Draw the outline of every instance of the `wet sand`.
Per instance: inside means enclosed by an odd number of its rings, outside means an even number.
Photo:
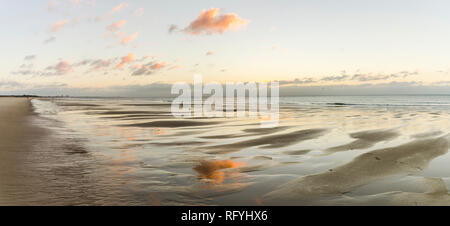
[[[363,185],[380,178],[402,173],[406,173],[423,170],[429,163],[433,159],[448,152],[450,135],[438,138],[415,141],[395,147],[377,150],[365,153],[355,158],[349,163],[322,173],[303,177],[297,180],[284,185],[279,189],[268,193],[264,198],[281,200],[279,199],[293,200],[312,199],[318,196],[334,194],[343,194],[350,191],[352,188]]]
[[[32,190],[32,184],[28,184],[30,178],[26,172],[28,170],[21,167],[28,161],[27,157],[33,150],[33,143],[37,142],[45,132],[44,130],[32,125],[29,120],[32,113],[33,113],[31,104],[29,98],[16,98],[2,97],[0,100],[0,205],[15,204],[21,197],[21,192],[27,192],[24,190]]]
[[[347,106],[305,106],[288,104],[280,106],[280,126],[273,128],[261,128],[258,119],[240,118],[194,118],[176,119],[170,115],[170,106],[167,102],[141,99],[82,99],[72,98],[50,99],[33,99],[32,104],[37,114],[32,113],[30,104],[26,99],[12,98],[1,102],[2,133],[1,140],[0,204],[9,205],[450,205],[450,200],[447,187],[450,183],[449,146],[450,108],[414,107],[394,107],[390,108]]]
[[[392,130],[376,130],[372,131],[364,131],[350,134],[350,138],[351,137],[357,140],[347,144],[329,148],[326,151],[331,153],[336,152],[352,150],[369,148],[379,142],[391,140],[400,135],[398,133]]]
[[[206,153],[213,154],[218,154],[229,153],[239,151],[245,148],[258,146],[262,146],[262,148],[278,148],[287,146],[307,140],[318,138],[326,133],[327,129],[311,129],[307,130],[301,130],[290,133],[275,135],[265,136],[258,138],[225,145],[211,146],[205,147],[205,149],[212,150]]]

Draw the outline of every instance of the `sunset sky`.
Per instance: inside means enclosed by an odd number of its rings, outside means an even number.
[[[205,81],[279,81],[282,86],[305,86],[312,87],[376,85],[397,84],[416,86],[445,87],[450,85],[450,3],[446,1],[383,0],[377,1],[346,0],[338,1],[289,1],[233,0],[221,1],[203,0],[181,1],[152,1],[144,0],[126,1],[104,0],[19,0],[4,1],[0,11],[0,18],[4,25],[1,32],[0,93],[5,94],[29,91],[36,94],[56,95],[64,93],[83,95],[83,90],[98,90],[109,90],[110,94],[113,90],[155,84],[169,84],[180,81],[191,82],[195,73],[202,74]]]

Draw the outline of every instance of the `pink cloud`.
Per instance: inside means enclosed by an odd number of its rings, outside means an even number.
[[[116,69],[120,69],[121,68],[126,64],[133,61],[135,59],[135,55],[132,53],[130,53],[126,56],[122,57],[122,59],[120,63],[116,66]]]
[[[171,70],[181,68],[181,66],[179,65],[173,65],[175,66],[171,66],[168,70]]]
[[[58,21],[51,25],[51,30],[52,32],[56,32],[62,29],[69,21],[70,20],[65,19],[63,20]]]
[[[112,14],[116,13],[122,10],[123,8],[128,6],[128,4],[124,2],[121,3],[112,9],[110,12]]]
[[[127,36],[121,39],[121,44],[125,44],[137,38],[138,34],[137,32],[129,36]]]
[[[114,32],[118,30],[126,24],[128,22],[125,20],[121,20],[119,21],[114,23],[108,26],[107,29],[112,32]]]
[[[121,3],[113,8],[113,9],[104,15],[102,16],[98,16],[96,19],[97,23],[99,21],[105,20],[104,19],[108,18],[114,14],[120,11],[124,8],[128,6],[128,4],[124,2]]]
[[[151,69],[156,70],[162,69],[163,68],[167,66],[168,64],[166,62],[162,61],[163,62],[158,62],[154,63],[151,67]]]
[[[208,34],[212,34],[216,33],[221,34],[228,30],[235,30],[240,27],[249,23],[249,21],[241,18],[237,15],[233,13],[221,15],[219,15],[220,9],[216,8],[212,8],[208,10],[203,10],[196,20],[190,23],[190,25],[183,30],[186,32],[193,35]]]
[[[212,55],[215,53],[212,51],[208,51],[206,54],[207,56]]]

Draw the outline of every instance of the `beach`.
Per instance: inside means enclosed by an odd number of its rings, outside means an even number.
[[[0,99],[0,157],[0,204],[10,204],[15,203],[20,200],[20,195],[17,191],[22,191],[27,189],[31,189],[32,184],[27,183],[28,179],[22,168],[26,163],[28,154],[33,151],[33,145],[42,133],[42,129],[33,126],[28,122],[28,118],[33,112],[31,108],[31,104],[27,98],[15,98],[4,97]]]
[[[450,183],[449,127],[450,101],[449,97],[412,97],[394,97],[312,97],[282,98],[280,106],[280,124],[275,128],[261,128],[259,119],[214,117],[210,118],[174,118],[170,111],[170,100],[137,98],[1,98],[1,160],[0,205],[7,205],[383,205],[450,205],[447,188]]]

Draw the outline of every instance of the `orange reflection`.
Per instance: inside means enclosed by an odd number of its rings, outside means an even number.
[[[166,135],[167,133],[165,129],[163,128],[157,128],[155,129],[154,130],[154,134],[158,136],[161,135]]]
[[[242,162],[235,162],[231,160],[213,160],[211,161],[203,161],[198,165],[193,168],[198,174],[199,172],[199,177],[202,179],[207,179],[212,180],[211,182],[215,184],[222,184],[228,174],[220,170],[224,169],[240,167],[244,165]]]

